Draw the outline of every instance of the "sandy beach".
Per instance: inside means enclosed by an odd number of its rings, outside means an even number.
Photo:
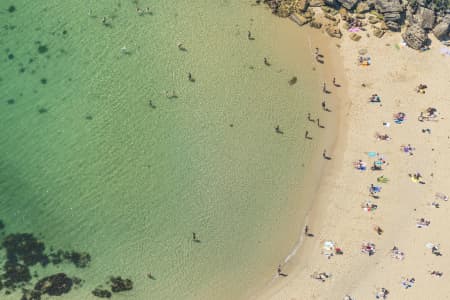
[[[386,289],[386,299],[450,299],[450,287],[446,282],[450,265],[449,252],[450,244],[444,233],[449,224],[447,217],[450,205],[442,195],[450,195],[450,164],[445,156],[450,146],[450,131],[448,97],[450,90],[450,57],[441,53],[442,45],[432,37],[431,50],[419,52],[402,45],[401,33],[388,32],[381,38],[363,36],[359,42],[351,41],[346,32],[341,40],[328,38],[329,48],[323,50],[327,62],[319,68],[328,68],[330,74],[328,102],[335,108],[340,120],[336,144],[326,152],[333,158],[327,161],[314,202],[307,220],[311,237],[306,237],[300,251],[281,269],[286,276],[278,276],[257,299],[343,299],[347,295],[354,299],[376,299],[376,293]],[[436,108],[434,115],[421,122],[418,116],[429,108]],[[364,52],[371,60],[371,66],[360,66],[358,59]],[[353,164],[359,160],[367,164],[366,170],[357,170]],[[372,94],[377,94],[382,102],[368,102]],[[402,112],[407,116],[396,123],[394,115]],[[373,244],[374,248],[361,252],[363,243]],[[380,161],[381,170],[370,170],[376,160]],[[425,84],[424,94],[415,91],[419,84]],[[330,82],[334,75],[341,86],[337,88]],[[386,140],[376,138],[376,133],[386,136]],[[322,280],[311,278],[322,273]],[[413,150],[400,148],[410,144]],[[369,191],[372,183],[374,187],[372,196]],[[336,255],[336,247],[344,253]],[[414,173],[420,173],[420,178],[414,178]],[[372,209],[363,209],[366,204]]]

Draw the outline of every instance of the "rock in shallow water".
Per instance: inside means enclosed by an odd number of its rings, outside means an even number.
[[[45,266],[49,261],[47,255],[44,254],[45,247],[44,243],[35,238],[32,234],[24,233],[19,234],[11,234],[5,237],[2,246],[7,250],[7,256],[9,261],[22,261],[25,265],[29,266],[34,265],[40,263]]]
[[[123,279],[119,276],[117,277],[111,277],[110,281],[111,283],[111,289],[113,293],[130,290],[133,288],[133,282],[129,279]]]
[[[53,275],[40,279],[35,285],[34,289],[42,294],[47,294],[51,296],[59,296],[63,294],[68,293],[71,289],[73,285],[73,280],[63,273],[59,273],[54,275]]]
[[[92,292],[93,295],[100,298],[111,298],[112,294],[111,292],[105,289],[95,288]]]

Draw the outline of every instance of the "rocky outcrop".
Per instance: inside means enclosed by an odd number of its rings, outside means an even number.
[[[133,287],[133,282],[129,279],[124,279],[119,276],[117,277],[111,277],[110,281],[111,283],[111,291],[115,293],[123,291],[127,291],[132,289]]]
[[[378,37],[382,37],[386,31],[400,31],[403,25],[409,26],[403,35],[407,44],[416,49],[420,49],[428,42],[427,33],[432,31],[435,36],[442,41],[450,39],[450,3],[445,0],[416,0],[412,1],[402,0],[256,0],[257,3],[265,2],[271,8],[273,13],[282,17],[289,17],[300,26],[309,23],[314,27],[322,22],[328,35],[339,38],[343,35],[338,26],[344,30],[357,27],[364,31],[367,24],[377,24],[377,28],[374,28],[373,34]],[[323,17],[328,20],[322,20],[307,14],[313,14],[313,10],[307,7],[321,7],[324,13],[319,18]],[[366,18],[367,22],[361,21]]]
[[[363,2],[359,2],[356,7],[355,12],[359,14],[361,14],[369,12],[370,10],[371,9],[369,4],[367,4],[369,3],[365,1]]]
[[[355,7],[359,0],[337,0],[342,6],[348,10],[352,10]]]
[[[357,42],[358,41],[362,38],[362,36],[356,33],[351,33],[349,36],[350,39]]]
[[[433,33],[436,37],[437,38],[441,40],[447,39],[449,38],[450,30],[450,23],[447,23],[443,21],[438,24],[437,24],[433,30]]]
[[[310,22],[311,22],[312,18],[306,18],[304,15],[296,14],[295,13],[289,16],[289,18],[294,22],[300,26],[302,26]]]
[[[108,290],[99,288],[97,288],[92,291],[92,293],[93,295],[100,298],[110,298],[112,297],[112,293]]]
[[[418,50],[427,45],[428,41],[428,38],[426,33],[425,30],[421,28],[418,24],[414,24],[406,29],[402,36],[407,45],[412,48]]]
[[[399,0],[376,0],[375,3],[375,7],[377,11],[384,15],[384,14],[389,13],[399,13],[403,12],[403,8]]]
[[[309,5],[309,0],[298,0],[293,6],[294,11],[299,13],[304,12],[306,11]]]
[[[73,283],[72,279],[68,277],[63,273],[60,273],[43,278],[36,283],[34,290],[39,292],[42,294],[47,294],[51,296],[59,296],[63,294],[67,293],[71,290]]]
[[[419,23],[423,29],[428,30],[429,30],[433,29],[435,22],[435,14],[433,10],[427,8],[421,7],[417,11],[416,15],[418,16]]]
[[[342,34],[338,26],[328,26],[325,30],[329,36],[337,38],[341,38],[342,36]]]

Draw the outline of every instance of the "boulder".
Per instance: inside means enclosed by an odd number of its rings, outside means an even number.
[[[401,29],[400,25],[397,23],[392,21],[389,21],[385,22],[385,23],[388,29],[392,31],[399,32]]]
[[[309,6],[314,7],[320,7],[325,5],[325,4],[324,0],[310,0],[309,5]]]
[[[379,38],[380,38],[384,35],[385,31],[378,28],[374,28],[373,33],[373,35]]]
[[[316,21],[312,21],[310,24],[311,27],[313,28],[320,29],[322,27],[322,23]]]
[[[433,29],[435,21],[435,14],[433,10],[427,8],[421,7],[420,7],[417,12],[417,13],[421,27],[426,30],[430,30]]]
[[[338,11],[338,12],[341,16],[344,19],[348,17],[348,10],[343,7],[341,7]]]
[[[337,19],[332,15],[328,13],[327,13],[323,16],[326,16],[324,17],[332,21],[336,21]]]
[[[327,34],[331,36],[331,37],[340,38],[342,37],[342,34],[338,26],[328,26],[326,29]]]
[[[297,0],[293,6],[294,13],[295,12],[305,12],[307,9],[309,4],[309,0]]]
[[[301,15],[294,13],[289,16],[289,17],[291,20],[300,26],[302,26],[306,24],[312,20],[311,18],[307,18],[302,15]]]
[[[399,0],[376,0],[375,3],[375,7],[378,11],[379,12],[384,15],[386,13],[400,13],[404,10]]]
[[[403,38],[406,44],[410,47],[414,49],[418,50],[427,45],[428,41],[428,38],[426,33],[423,28],[421,28],[418,24],[414,24],[406,29],[406,30],[402,35]]]
[[[330,7],[336,7],[338,4],[337,0],[324,0],[325,5],[329,6]]]
[[[365,14],[357,14],[354,16],[358,19],[362,19],[361,20],[366,18]]]
[[[385,13],[384,16],[384,20],[387,22],[394,22],[399,23],[399,22],[401,19],[401,15],[398,13],[393,12],[395,13],[389,12],[391,13]]]
[[[352,10],[355,7],[359,0],[337,0],[342,6],[348,10]]]
[[[433,30],[433,33],[438,39],[443,40],[447,38],[450,32],[450,24],[445,22],[440,22],[442,23],[437,24]]]
[[[354,41],[359,41],[362,37],[362,36],[358,34],[353,32],[354,33],[350,33],[349,36],[349,38]]]
[[[380,25],[380,29],[383,30],[389,30],[389,28],[386,24],[385,22],[381,22]]]
[[[361,14],[366,13],[370,11],[370,7],[368,3],[366,2],[359,2],[356,7],[355,11],[356,13]]]
[[[379,19],[371,15],[370,15],[368,19],[368,22],[371,24],[375,24],[379,22]]]

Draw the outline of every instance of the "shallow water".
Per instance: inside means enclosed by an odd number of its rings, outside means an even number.
[[[95,299],[89,292],[113,274],[131,278],[136,288],[113,298],[154,299],[243,299],[270,280],[277,266],[287,254],[297,236],[307,203],[301,198],[303,165],[310,159],[311,145],[304,142],[305,115],[317,97],[312,92],[318,81],[310,71],[289,63],[289,57],[280,57],[283,48],[290,47],[289,41],[279,38],[283,24],[262,6],[255,6],[252,1],[112,1],[62,2],[53,0],[32,2],[22,0],[1,4],[0,15],[3,26],[0,31],[1,66],[0,71],[0,217],[7,224],[7,232],[33,232],[42,236],[48,246],[88,251],[93,259],[90,267],[81,270],[68,266],[37,268],[39,276],[62,270],[86,280],[83,287],[66,295],[66,299]],[[305,43],[303,52],[294,58],[311,66],[310,47]],[[152,14],[137,15],[136,6],[144,9],[149,6]],[[293,87],[287,83],[294,75],[300,79]],[[192,232],[196,232],[201,243],[191,242]],[[271,67],[263,65],[263,57],[268,57]],[[177,43],[182,43],[187,51],[179,51]],[[157,280],[149,280],[146,275],[150,271]],[[256,40],[247,40],[248,29]],[[274,133],[278,124],[284,134]],[[15,5],[16,11],[8,12],[9,5]],[[190,71],[196,82],[187,80]]]

